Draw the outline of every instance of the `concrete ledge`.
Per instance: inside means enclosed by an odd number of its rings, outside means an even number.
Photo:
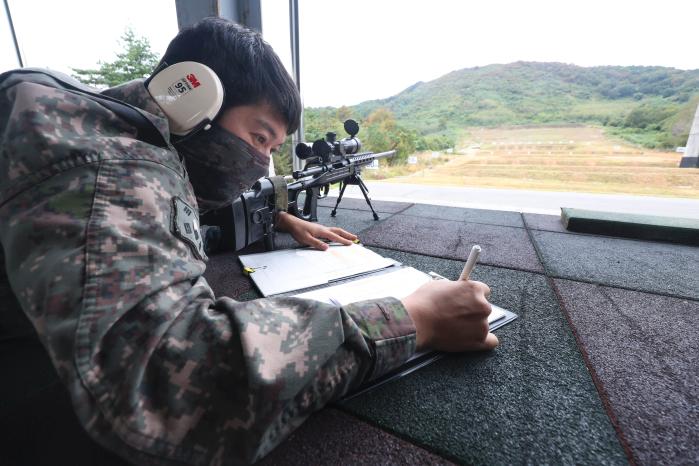
[[[683,157],[680,162],[679,168],[698,168],[699,166],[699,157]]]
[[[681,244],[699,245],[699,220],[693,219],[631,214],[568,208],[561,208],[561,219],[564,225],[569,231],[648,240],[669,242]]]

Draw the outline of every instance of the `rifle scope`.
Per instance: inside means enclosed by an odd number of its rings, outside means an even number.
[[[295,149],[296,155],[301,159],[306,159],[312,157],[316,157],[325,160],[332,154],[336,156],[342,156],[356,154],[361,150],[361,141],[355,137],[359,130],[359,126],[356,121],[349,119],[344,122],[344,129],[350,135],[339,141],[336,140],[336,133],[330,132],[327,133],[325,139],[318,139],[311,146],[306,143],[298,143]]]

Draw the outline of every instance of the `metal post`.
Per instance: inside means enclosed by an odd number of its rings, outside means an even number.
[[[225,0],[226,1],[235,3],[236,9],[236,16],[235,21],[259,32],[262,33],[262,25],[261,0]],[[224,0],[219,0],[223,2]]]
[[[205,17],[216,16],[228,19],[255,30],[262,33],[262,17],[260,0],[203,0],[199,1],[185,0],[175,0],[177,13],[178,25],[180,29],[195,23]]]
[[[680,163],[680,168],[699,168],[699,105],[698,105],[690,131],[683,156]]]
[[[11,14],[8,3],[8,0],[4,0],[4,4],[6,12],[8,22],[13,40],[16,53],[18,61],[20,67],[24,67],[24,66],[19,46],[17,39],[15,30]]]
[[[290,33],[291,45],[292,70],[298,90],[301,91],[300,80],[299,24],[298,0],[289,0]],[[301,161],[296,155],[294,150],[297,144],[305,140],[303,106],[298,130],[293,134],[291,151],[292,165],[294,171],[302,170]]]

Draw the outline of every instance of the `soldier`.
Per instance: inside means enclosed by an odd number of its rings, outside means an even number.
[[[214,70],[226,88],[223,109],[212,128],[181,139],[171,137],[170,121],[139,79],[102,92],[103,99],[83,92],[61,78],[38,72],[8,72],[0,78],[0,236],[11,289],[30,320],[68,392],[80,423],[95,441],[136,464],[221,464],[251,462],[264,456],[315,411],[363,383],[400,365],[418,349],[457,351],[493,348],[499,342],[488,330],[488,287],[482,283],[438,281],[424,286],[402,301],[387,298],[339,307],[289,297],[242,302],[215,296],[204,278],[204,252],[178,229],[178,215],[196,217],[191,211],[219,206],[266,173],[270,154],[298,125],[301,107],[297,90],[275,53],[259,34],[222,19],[207,19],[178,33],[162,60],[170,65],[187,60],[202,63]],[[322,227],[279,212],[278,224],[302,243],[323,248],[322,238],[348,243],[356,237],[344,230]],[[138,108],[157,130],[149,134],[130,122],[129,115],[113,105],[119,100]]]

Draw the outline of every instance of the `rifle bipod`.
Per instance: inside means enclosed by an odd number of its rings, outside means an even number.
[[[339,195],[335,206],[331,213],[331,217],[335,217],[337,209],[341,201],[346,188],[349,184],[359,186],[360,189],[363,195],[373,214],[374,221],[379,221],[379,217],[372,205],[370,198],[368,194],[368,189],[364,182],[359,174],[354,174],[346,178],[341,181],[341,187]]]

